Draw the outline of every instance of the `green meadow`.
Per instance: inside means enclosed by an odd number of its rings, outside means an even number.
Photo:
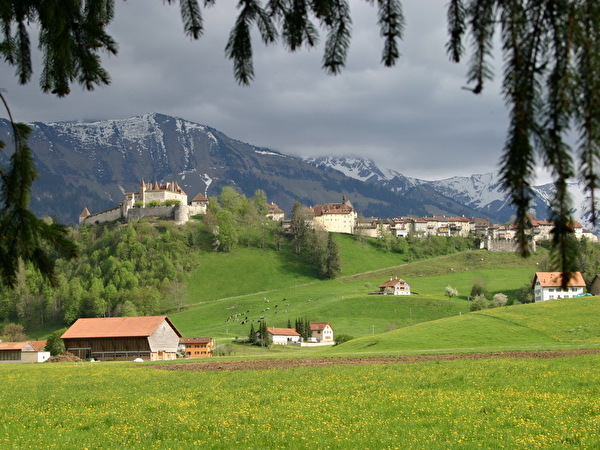
[[[161,370],[144,363],[81,363],[0,366],[3,388],[0,392],[0,447],[20,449],[55,448],[65,449],[166,448],[347,448],[397,449],[414,448],[595,448],[599,446],[600,397],[598,387],[600,355],[550,359],[514,359],[435,361],[421,363],[227,372],[178,372]]]
[[[3,388],[0,393],[0,448],[30,449],[199,448],[367,448],[378,449],[433,448],[596,448],[600,446],[600,355],[538,359],[516,359],[508,356],[496,359],[437,361],[356,366],[302,367],[286,369],[199,372],[160,370],[166,364],[120,362],[0,365]],[[303,263],[286,253],[242,247],[228,254],[206,254],[188,282],[189,304],[182,310],[168,315],[185,336],[214,336],[221,344],[248,333],[251,321],[263,316],[270,326],[284,326],[298,318],[331,322],[337,334],[347,334],[356,338],[331,348],[294,348],[276,345],[269,349],[234,344],[234,354],[221,359],[328,357],[593,348],[600,348],[600,297],[586,297],[469,312],[468,296],[474,281],[484,281],[491,294],[503,293],[515,301],[519,289],[529,283],[544,253],[525,260],[514,255],[472,251],[409,262],[400,255],[383,251],[367,242],[355,242],[346,236],[338,237],[344,272],[335,280],[322,281]],[[392,275],[407,279],[416,295],[404,296],[368,295]],[[450,299],[443,295],[448,284],[457,289],[460,295]]]
[[[401,255],[383,251],[366,241],[356,241],[350,236],[338,236],[338,243],[342,257],[342,275],[333,280],[317,280],[307,267],[283,252],[240,247],[230,254],[214,253],[203,255],[201,263],[189,281],[189,303],[183,311],[169,313],[170,318],[185,336],[207,335],[223,340],[247,336],[252,324],[263,318],[269,326],[286,327],[289,320],[293,325],[296,318],[308,318],[312,321],[329,321],[338,333],[358,337],[376,334],[425,322],[468,313],[470,304],[466,299],[475,280],[484,280],[491,293],[505,293],[511,299],[516,299],[516,291],[531,280],[540,255],[526,260],[512,254],[490,253],[486,251],[469,251],[408,263]],[[416,294],[408,297],[368,295],[379,290],[378,286],[391,277],[399,277],[408,281]],[[459,290],[459,296],[451,299],[444,296],[444,290],[448,284]]]

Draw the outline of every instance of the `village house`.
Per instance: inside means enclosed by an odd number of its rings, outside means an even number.
[[[175,359],[181,334],[167,316],[147,316],[139,317],[79,318],[61,337],[64,342],[66,350],[83,359],[92,358],[102,360],[134,360],[138,358],[150,361]]]
[[[301,337],[299,333],[293,328],[282,328],[270,327],[266,330],[273,345],[287,345],[301,342]]]
[[[341,203],[330,203],[322,205],[318,205],[313,208],[314,217],[313,220],[313,227],[321,229],[330,232],[339,233],[354,234],[358,215],[351,202],[343,195]]]
[[[379,286],[380,290],[379,294],[386,295],[411,295],[410,285],[406,281],[402,279],[394,278],[389,278],[391,279],[383,283]]]
[[[50,358],[50,352],[44,351],[47,342],[45,339],[40,341],[16,342],[0,342],[0,363],[40,363],[45,361]]]
[[[334,332],[332,327],[329,322],[310,322],[311,340],[318,343],[327,343],[334,344]]]
[[[185,357],[209,357],[213,356],[212,352],[215,346],[213,338],[209,337],[193,337],[191,338],[181,338],[179,342],[179,349]]]
[[[586,284],[580,272],[576,272],[572,273],[566,287],[562,288],[562,272],[536,272],[532,282],[532,287],[534,291],[534,298],[535,302],[540,302],[549,300],[574,297],[583,294],[586,287]]]
[[[278,221],[283,221],[285,217],[285,214],[283,210],[276,204],[272,202],[268,204],[268,212],[266,217],[271,220]]]

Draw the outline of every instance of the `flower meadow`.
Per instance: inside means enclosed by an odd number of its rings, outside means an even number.
[[[367,449],[444,448],[600,448],[600,355],[552,359],[502,359],[434,361],[420,363],[227,372],[179,372],[159,370],[154,366],[125,363],[103,363],[8,365],[0,366],[0,448],[107,448],[152,448],[156,449],[205,448],[356,448]]]

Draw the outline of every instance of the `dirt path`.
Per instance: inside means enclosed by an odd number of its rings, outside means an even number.
[[[320,367],[338,365],[362,365],[404,363],[412,363],[428,361],[472,359],[507,358],[551,358],[586,355],[600,354],[600,349],[585,349],[579,350],[535,351],[502,352],[486,353],[463,353],[453,354],[374,357],[308,358],[235,361],[216,361],[212,359],[205,362],[152,366],[158,369],[181,371],[221,371],[279,369],[287,369],[299,367]]]

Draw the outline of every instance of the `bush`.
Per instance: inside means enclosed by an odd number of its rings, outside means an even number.
[[[170,199],[166,200],[163,202],[164,206],[177,206],[181,204],[180,200]]]
[[[354,339],[354,337],[346,334],[340,334],[335,337],[335,344],[336,346],[344,343],[353,339]]]
[[[494,307],[502,307],[507,305],[508,301],[508,296],[502,293],[498,293],[493,296],[492,302]]]
[[[156,201],[151,201],[147,203],[146,202],[146,207],[156,207],[160,206],[160,202]]]
[[[470,306],[470,311],[477,311],[491,308],[493,303],[482,295],[478,295],[473,298],[473,299]]]
[[[481,278],[479,278],[473,282],[473,284],[470,295],[471,299],[473,299],[478,296],[489,297],[489,293],[487,285],[485,281]]]
[[[451,298],[459,295],[458,290],[449,285],[445,288],[445,295],[449,298]]]

